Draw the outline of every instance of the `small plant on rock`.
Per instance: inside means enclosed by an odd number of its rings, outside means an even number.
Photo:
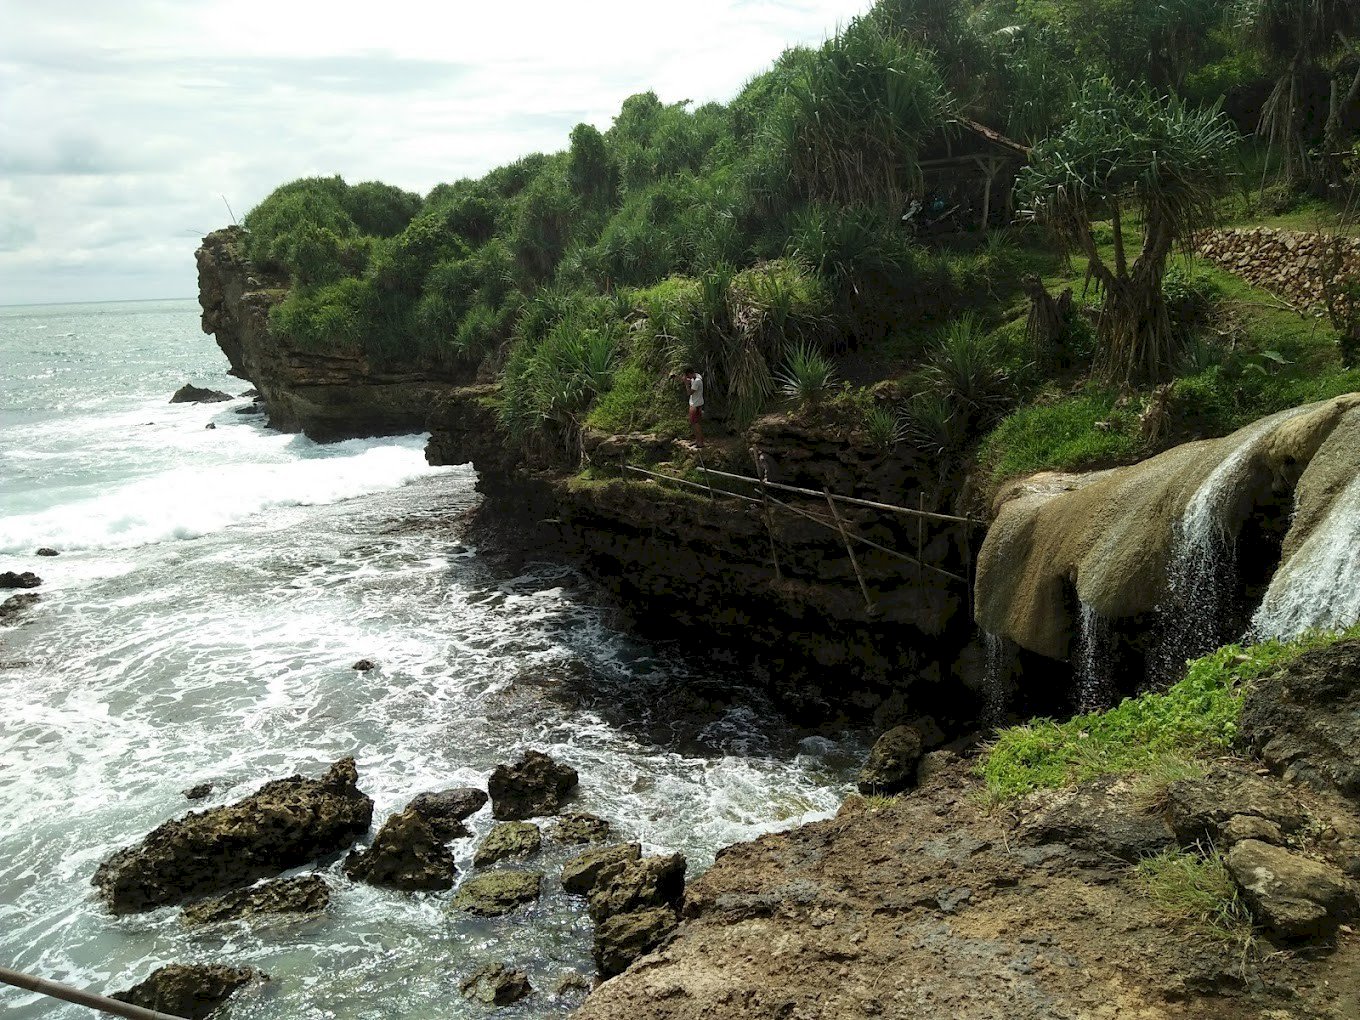
[[[811,343],[803,341],[793,349],[777,379],[781,391],[786,396],[797,401],[801,407],[816,406],[830,389],[837,375],[830,359]]]

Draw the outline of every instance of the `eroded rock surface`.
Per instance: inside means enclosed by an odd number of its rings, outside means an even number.
[[[642,858],[600,875],[588,893],[588,912],[597,923],[616,915],[639,910],[665,906],[676,909],[684,894],[684,878],[686,870],[686,860],[683,854],[675,854]]]
[[[479,810],[487,803],[488,795],[483,791],[469,786],[439,791],[422,793],[413,798],[407,807],[419,814],[428,822],[436,834],[446,841],[471,835],[462,821]]]
[[[268,881],[187,905],[181,913],[181,920],[185,925],[194,926],[249,918],[261,915],[300,915],[320,913],[326,909],[330,900],[330,888],[320,875],[306,875]]]
[[[527,975],[521,971],[509,968],[500,963],[491,963],[479,969],[460,984],[460,989],[465,996],[491,1006],[505,1006],[520,1001],[532,991]]]
[[[1295,852],[1255,840],[1244,840],[1233,846],[1226,856],[1228,870],[1241,889],[1255,918],[1271,933],[1286,940],[1324,937],[1332,934],[1355,905],[1354,887],[1338,869]]]
[[[0,602],[0,625],[10,625],[18,623],[24,614],[41,600],[41,596],[36,593],[21,593],[9,597]]]
[[[675,910],[668,907],[658,907],[616,915],[597,925],[593,941],[593,956],[600,975],[609,978],[621,973],[636,960],[657,948],[677,929],[678,921]]]
[[[30,571],[19,572],[9,571],[0,572],[0,589],[31,589],[41,586],[42,580],[39,576]]]
[[[196,386],[192,384],[185,384],[171,396],[169,403],[209,403],[224,402],[233,399],[230,395],[224,392]]]
[[[468,878],[459,889],[453,901],[453,906],[478,916],[497,916],[508,913],[539,898],[541,892],[542,872],[497,871]]]
[[[525,822],[503,822],[494,826],[474,854],[474,865],[484,867],[504,859],[528,857],[540,849],[542,840],[538,826]]]
[[[518,820],[557,813],[576,786],[579,778],[575,769],[555,761],[548,755],[535,751],[528,751],[515,765],[498,765],[489,778],[488,790],[492,803],[493,818],[503,821]]]
[[[923,744],[920,733],[914,727],[902,725],[888,731],[877,739],[858,777],[858,789],[865,794],[889,794],[899,792],[915,784],[918,764],[922,756]]]
[[[406,891],[430,891],[452,888],[457,872],[454,856],[424,818],[412,809],[408,808],[387,820],[368,849],[351,853],[345,863],[345,872],[351,879]]]
[[[641,846],[637,843],[615,845],[585,852],[570,859],[564,866],[561,878],[563,887],[569,892],[587,896],[597,884],[611,879],[629,865],[641,859]]]
[[[207,965],[191,965],[171,964],[158,969],[142,982],[128,990],[114,993],[111,997],[126,1003],[193,1020],[204,1020],[241,988],[257,980],[268,980],[267,976],[254,969]]]
[[[210,895],[307,863],[347,847],[369,830],[373,801],[357,789],[357,772],[353,759],[345,759],[333,765],[321,780],[296,776],[268,783],[251,796],[233,804],[191,813],[180,819],[166,822],[136,844],[114,853],[98,867],[92,880],[102,898],[115,913],[124,914],[177,903],[189,898]]]
[[[550,837],[557,842],[567,844],[603,842],[609,838],[611,827],[608,821],[595,815],[583,812],[570,812],[562,815],[549,831]]]

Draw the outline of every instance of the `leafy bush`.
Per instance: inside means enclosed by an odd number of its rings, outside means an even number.
[[[1009,374],[1001,364],[996,348],[977,317],[969,312],[943,327],[929,355],[921,378],[931,388],[946,398],[971,428],[984,427],[998,417],[1013,396]]]
[[[815,346],[805,341],[797,344],[789,354],[777,378],[780,389],[785,396],[798,402],[800,406],[806,407],[817,404],[831,387],[836,375],[832,361]]]
[[[864,429],[866,436],[874,446],[885,452],[889,452],[908,437],[908,425],[903,414],[883,406],[873,406],[864,413]]]

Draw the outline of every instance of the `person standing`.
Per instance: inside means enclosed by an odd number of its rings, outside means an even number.
[[[704,445],[702,424],[704,403],[704,381],[702,375],[696,372],[694,368],[687,366],[683,371],[683,377],[685,381],[689,398],[689,421],[692,427],[694,443],[699,449]]]

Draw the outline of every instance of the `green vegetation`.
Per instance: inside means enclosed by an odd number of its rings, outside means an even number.
[[[1142,861],[1137,867],[1137,875],[1152,901],[1185,931],[1233,945],[1243,956],[1254,949],[1257,941],[1250,912],[1218,851],[1211,847],[1187,851],[1174,848]]]
[[[1131,460],[1140,447],[1136,415],[1116,407],[1117,398],[1111,391],[1097,391],[1028,405],[1008,417],[985,439],[980,452],[980,460],[996,479],[1001,479],[1046,470],[1075,470],[1111,465]]]
[[[979,768],[992,797],[1001,800],[1015,798],[1039,789],[1064,787],[1104,774],[1166,774],[1168,769],[1183,768],[1184,759],[1224,752],[1233,745],[1246,686],[1302,653],[1346,637],[1360,636],[1360,625],[1343,634],[1314,633],[1290,642],[1271,641],[1248,647],[1230,645],[1189,664],[1185,678],[1164,693],[1150,693],[1128,700],[1105,712],[1079,716],[1062,723],[1043,720],[1002,730]]]

